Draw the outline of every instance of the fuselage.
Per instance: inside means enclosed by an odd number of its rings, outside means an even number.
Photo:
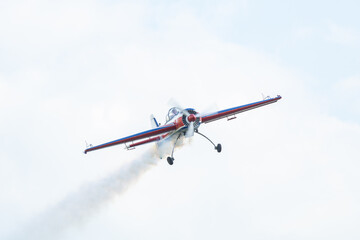
[[[182,132],[185,133],[187,130],[190,123],[193,122],[194,124],[194,130],[196,131],[199,127],[201,123],[201,117],[197,116],[198,112],[191,108],[188,108],[184,110],[181,110],[175,107],[170,109],[166,118],[166,125],[170,124],[174,124],[176,126],[176,130],[173,131],[162,135],[162,139],[170,137],[174,135],[174,134],[178,134]],[[186,112],[187,114],[183,113]]]

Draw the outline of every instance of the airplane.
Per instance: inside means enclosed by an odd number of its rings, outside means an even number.
[[[167,157],[167,161],[171,166],[175,160],[173,156],[175,147],[180,137],[184,136],[187,138],[193,137],[195,132],[207,139],[214,147],[216,151],[220,153],[222,149],[221,144],[215,145],[208,137],[198,131],[201,124],[206,124],[220,119],[227,118],[229,120],[235,119],[237,114],[276,102],[282,98],[279,94],[277,97],[271,98],[269,97],[263,98],[263,100],[236,107],[226,109],[208,114],[202,114],[191,108],[183,109],[179,107],[172,107],[168,112],[164,126],[158,123],[155,117],[151,115],[151,120],[153,128],[149,130],[138,133],[122,138],[95,146],[90,145],[84,150],[85,155],[89,152],[121,144],[125,144],[125,148],[129,150],[133,149],[137,146],[153,142],[159,144],[170,139],[175,140],[172,149],[171,155]]]

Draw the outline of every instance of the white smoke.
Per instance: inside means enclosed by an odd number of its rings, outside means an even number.
[[[52,239],[60,237],[69,227],[78,226],[82,224],[90,217],[98,211],[105,204],[110,202],[115,197],[123,193],[134,183],[138,180],[140,176],[156,164],[158,160],[154,156],[154,154],[149,151],[142,156],[126,165],[110,176],[97,182],[86,184],[77,191],[67,196],[65,199],[55,206],[47,210],[33,220],[31,224],[18,233],[10,239]]]
[[[175,134],[165,141],[160,141],[156,143],[156,152],[155,150],[156,157],[161,158],[161,159],[167,156],[170,156],[175,144],[175,150],[181,148],[185,145],[191,143],[192,139],[191,137],[189,138],[187,138],[182,135],[181,134],[179,139],[177,139],[178,135]]]

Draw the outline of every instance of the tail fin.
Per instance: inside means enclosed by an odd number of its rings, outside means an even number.
[[[154,128],[159,127],[160,124],[159,124],[153,114],[152,116],[151,114],[150,119],[151,123],[151,127]]]

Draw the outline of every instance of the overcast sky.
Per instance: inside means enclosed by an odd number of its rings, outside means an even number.
[[[196,239],[359,239],[360,209],[360,155],[359,151],[360,131],[360,4],[356,1],[241,1],[73,1],[5,1],[0,4],[0,239],[9,239]],[[169,99],[174,99],[185,107],[192,107],[199,111],[219,110],[261,100],[261,93],[275,97],[278,93],[284,98],[276,103],[241,114],[233,121],[222,120],[202,125],[199,130],[224,147],[219,155],[204,138],[196,136],[185,146],[175,150],[175,163],[170,167],[166,161],[150,157],[153,147],[150,143],[127,152],[121,145],[83,155],[86,140],[94,145],[150,129],[150,113],[164,124]],[[41,229],[45,229],[43,234],[36,233]]]

